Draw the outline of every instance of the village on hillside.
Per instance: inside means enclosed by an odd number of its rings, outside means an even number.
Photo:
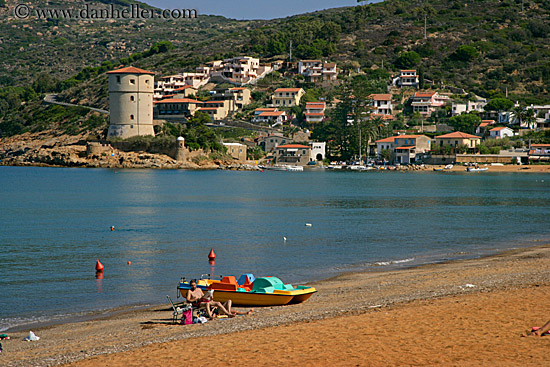
[[[360,169],[366,166],[387,166],[474,164],[524,164],[546,162],[550,159],[550,144],[534,144],[521,138],[528,132],[548,129],[550,124],[550,105],[521,106],[505,98],[485,99],[463,90],[423,80],[416,69],[401,70],[388,78],[385,93],[372,93],[358,97],[361,93],[353,90],[344,101],[340,95],[322,92],[342,87],[345,81],[362,74],[361,70],[341,73],[336,63],[321,60],[277,61],[263,64],[259,58],[243,56],[205,63],[194,71],[158,77],[155,72],[132,67],[125,67],[107,72],[109,80],[110,122],[107,138],[115,143],[94,145],[91,149],[94,153],[117,146],[116,141],[139,136],[152,136],[164,130],[201,121],[210,128],[238,128],[252,132],[246,136],[229,138],[222,142],[224,151],[236,161],[244,163],[252,161],[271,167],[319,167]],[[349,102],[344,119],[346,129],[357,132],[338,141],[325,134],[326,140],[319,139],[324,125],[337,117],[339,108]],[[177,149],[165,153],[179,160],[187,160],[197,147],[187,146],[184,137],[179,137]]]

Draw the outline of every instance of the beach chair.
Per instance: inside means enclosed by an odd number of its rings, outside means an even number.
[[[178,316],[182,315],[183,314],[183,310],[175,306],[175,305],[171,299],[170,296],[167,295],[167,297],[173,309],[173,315],[172,313],[173,318],[172,319],[173,323],[177,323]]]

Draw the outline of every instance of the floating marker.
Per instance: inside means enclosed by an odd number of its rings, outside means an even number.
[[[283,236],[283,239],[286,243],[287,238]]]
[[[96,260],[96,264],[95,268],[97,272],[103,272],[104,268],[104,266],[97,258]]]
[[[114,228],[116,227],[112,226],[110,227],[111,231],[114,231],[116,229]]]
[[[215,253],[214,252],[212,247],[211,250],[208,256],[208,258],[210,261],[214,261],[216,257]]]
[[[312,227],[312,224],[310,223],[306,223],[305,226],[308,227]]]
[[[128,261],[127,264],[130,265],[131,265],[131,261]]]

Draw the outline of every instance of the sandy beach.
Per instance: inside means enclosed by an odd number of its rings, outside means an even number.
[[[538,247],[511,251],[490,257],[421,266],[414,268],[384,271],[349,273],[312,284],[320,291],[307,302],[299,305],[256,309],[253,315],[212,321],[202,325],[171,325],[171,312],[166,306],[120,313],[91,321],[64,324],[32,329],[41,339],[35,342],[23,341],[29,330],[10,333],[11,339],[3,341],[4,351],[0,356],[0,366],[50,366],[54,365],[85,366],[157,366],[167,364],[180,364],[183,359],[191,358],[207,365],[308,365],[368,366],[413,365],[478,366],[496,363],[500,366],[544,365],[545,353],[550,346],[550,337],[519,337],[530,326],[541,325],[549,319],[548,307],[543,300],[550,291],[550,243]]]

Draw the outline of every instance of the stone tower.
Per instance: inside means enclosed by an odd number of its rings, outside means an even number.
[[[153,122],[153,103],[154,81],[154,73],[152,72],[133,67],[127,67],[107,72],[109,80],[110,125],[108,131],[108,137],[119,137],[125,139],[133,136],[154,135]]]

